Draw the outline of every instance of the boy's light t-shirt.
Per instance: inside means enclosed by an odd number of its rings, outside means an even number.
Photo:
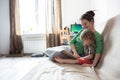
[[[81,33],[83,30],[82,28],[82,30],[78,32],[78,33],[75,37],[74,36],[70,42],[70,45],[74,44],[75,46],[75,48],[78,53],[78,54],[82,55],[80,54],[84,54],[84,49],[83,42],[80,38]],[[97,31],[93,34],[95,34],[95,43],[96,47],[95,54],[101,54],[103,51],[103,42],[102,37]]]

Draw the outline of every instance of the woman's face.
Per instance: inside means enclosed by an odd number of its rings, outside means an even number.
[[[82,22],[81,23],[84,29],[89,29],[87,28],[92,29],[93,27],[94,22],[93,21],[89,21],[85,19],[84,19],[80,21]]]

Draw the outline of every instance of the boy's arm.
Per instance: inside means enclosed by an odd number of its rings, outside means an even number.
[[[100,58],[101,54],[96,54],[94,60],[93,59],[93,64],[83,64],[80,66],[87,67],[95,67],[98,62]]]
[[[84,57],[80,57],[82,58],[85,59],[92,59],[93,58],[93,54],[90,54]]]
[[[84,45],[84,52],[87,53],[88,53],[88,55],[81,58],[86,59],[92,59],[95,51],[95,49],[94,45],[90,46]]]

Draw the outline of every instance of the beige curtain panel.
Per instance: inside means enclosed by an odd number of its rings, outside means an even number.
[[[19,0],[9,0],[10,12],[10,49],[9,53],[12,54],[21,54],[21,53],[23,49],[23,45],[22,40],[20,33],[20,26],[19,13]]]
[[[47,5],[47,15],[46,13],[47,17],[47,18],[46,22],[47,20],[46,24],[47,23],[46,27],[47,25],[46,30],[46,35],[47,47],[52,47],[61,45],[60,44],[60,29],[62,29],[62,27],[61,23],[62,25],[61,21],[62,23],[61,19],[62,21],[61,16],[61,0],[48,0]]]

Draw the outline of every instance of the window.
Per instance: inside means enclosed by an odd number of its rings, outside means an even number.
[[[45,1],[47,0],[19,0],[20,12],[20,21],[21,33],[22,35],[27,34],[45,34],[45,30],[46,32],[45,28],[46,24],[45,26],[45,9],[46,11],[45,6]]]
[[[46,27],[44,26],[46,26],[45,22],[46,24],[45,20],[46,22],[45,18],[46,20],[46,1],[48,0],[19,0],[20,17],[20,25],[22,37],[24,49],[24,53],[35,53],[43,51],[46,49]]]

